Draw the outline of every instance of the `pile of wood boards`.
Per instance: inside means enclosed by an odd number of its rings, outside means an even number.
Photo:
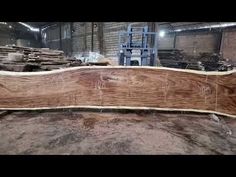
[[[223,71],[232,70],[232,65],[225,60],[219,53],[201,53],[197,56],[192,56],[188,55],[181,50],[175,49],[164,49],[162,50],[158,50],[158,56],[160,60],[161,65],[165,67],[175,68],[190,69],[196,70],[215,71]]]
[[[220,70],[228,70],[227,67],[229,67],[225,59],[218,53],[200,53],[199,57],[196,59],[202,62],[201,63],[204,65],[205,69],[205,70],[209,71]]]
[[[174,60],[182,60],[184,56],[183,50],[173,49],[160,49],[159,51],[158,49],[158,54],[159,58],[163,59]]]
[[[1,46],[0,49],[0,62],[8,60],[8,53],[16,53],[17,51],[17,50],[11,47],[3,46]]]
[[[3,68],[7,70],[14,71],[24,71],[45,70],[49,70],[61,68],[64,68],[69,62],[65,57],[63,51],[56,50],[52,50],[47,48],[31,48],[27,47],[7,46],[0,46],[0,69]]]
[[[64,52],[59,50],[52,50],[48,48],[36,48],[22,47],[10,45],[6,45],[8,46],[0,46],[0,70],[14,71],[18,72],[39,71],[45,71],[69,67],[98,65],[100,66],[115,65],[113,61],[110,59],[102,58],[101,62],[100,60],[96,62],[82,62],[84,61],[77,59],[79,58],[69,58],[65,57]]]
[[[188,69],[199,70],[203,70],[204,68],[198,60],[186,60],[186,54],[182,51],[184,50],[172,49],[160,49],[162,50],[158,50],[158,55],[161,65],[165,67],[176,68]]]

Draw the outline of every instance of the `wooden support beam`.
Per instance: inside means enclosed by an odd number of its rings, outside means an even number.
[[[173,111],[191,111],[213,113],[232,117],[236,117],[236,71],[220,72],[209,72],[174,69],[158,67],[158,68],[153,67],[96,66],[92,67],[77,67],[45,72],[25,73],[20,73],[0,71],[0,109],[5,110],[25,110],[44,109],[67,108],[78,108],[137,109],[164,110]]]

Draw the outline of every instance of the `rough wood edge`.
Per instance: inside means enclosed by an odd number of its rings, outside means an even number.
[[[40,110],[57,109],[61,109],[78,108],[95,109],[119,109],[136,110],[149,110],[166,111],[183,111],[190,112],[207,113],[211,113],[216,114],[233,118],[236,118],[236,115],[232,115],[224,113],[213,111],[204,110],[190,109],[185,109],[167,108],[161,108],[143,107],[137,107],[119,106],[61,106],[57,107],[47,107],[29,108],[0,108],[0,110],[35,110]]]
[[[205,75],[228,75],[234,73],[236,73],[236,70],[226,71],[222,72],[214,71],[201,71],[186,69],[179,69],[175,68],[159,67],[141,66],[81,66],[77,67],[75,67],[59,69],[51,71],[30,72],[23,72],[5,71],[0,71],[0,75],[9,76],[30,76],[41,75],[54,74],[69,71],[79,70],[90,69],[131,69],[142,69],[159,70],[163,70],[176,71],[181,72],[198,74]]]

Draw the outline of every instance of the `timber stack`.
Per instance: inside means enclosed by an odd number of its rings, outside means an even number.
[[[227,59],[223,58],[219,53],[201,53],[197,56],[192,56],[187,54],[182,51],[184,50],[172,49],[161,49],[163,50],[158,50],[158,55],[162,66],[167,67],[173,68],[190,69],[196,70],[215,71],[226,71],[231,70],[233,69],[233,65],[228,62]]]
[[[162,50],[158,50],[158,52],[159,58],[163,59],[174,60],[182,60],[184,56],[183,50],[173,49],[160,49]]]
[[[184,50],[174,49],[162,49],[158,50],[158,56],[160,60],[162,66],[172,68],[190,69],[197,70],[204,70],[204,68],[201,64],[201,63],[196,60],[186,60],[186,54],[182,51]]]
[[[221,54],[217,53],[200,53],[200,56],[198,58],[199,62],[200,60],[201,62],[204,66],[206,71],[212,71],[216,70],[223,71],[231,70],[233,69],[233,65],[228,62],[227,59],[223,58]]]
[[[88,62],[83,61],[74,57],[75,58],[68,58],[65,56],[63,51],[58,50],[54,50],[47,48],[39,48],[21,47],[12,45],[9,45],[5,46],[0,46],[0,70],[12,71],[21,72],[44,71],[48,71],[56,69],[71,67],[80,66],[102,65],[103,66],[112,65],[111,62],[106,61]]]
[[[46,48],[37,48],[21,47],[10,45],[6,45],[8,46],[0,46],[0,70],[17,71],[39,71],[57,69],[66,67],[69,62],[64,55],[64,52],[59,50],[53,50]]]

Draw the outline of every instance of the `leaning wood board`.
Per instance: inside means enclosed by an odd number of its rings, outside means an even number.
[[[21,73],[4,71],[0,71],[0,109],[5,110],[23,110],[44,109],[67,108],[78,108],[135,109],[172,110],[204,112],[220,114],[232,117],[236,117],[236,71],[220,72],[207,72],[156,67],[147,67],[101,66],[79,67],[63,69],[59,70],[30,73]]]

